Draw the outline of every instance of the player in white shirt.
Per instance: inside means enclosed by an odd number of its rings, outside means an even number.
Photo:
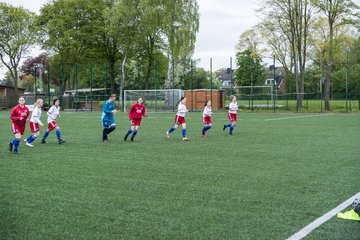
[[[181,97],[181,98],[178,103],[178,111],[175,117],[175,123],[174,127],[171,127],[166,133],[167,138],[169,138],[171,132],[175,131],[179,126],[180,125],[182,125],[182,131],[183,141],[187,141],[189,140],[186,136],[186,124],[185,115],[188,111],[186,107],[186,101],[187,101],[186,97]]]
[[[29,137],[24,140],[27,146],[32,147],[33,147],[32,142],[34,142],[39,135],[40,133],[40,127],[38,126],[44,126],[44,125],[40,119],[41,119],[42,110],[41,109],[43,106],[43,100],[41,99],[37,99],[34,105],[31,118],[29,123],[30,127],[30,129],[32,133]]]
[[[224,131],[227,127],[231,127],[230,128],[229,134],[232,135],[234,127],[236,126],[237,122],[237,110],[238,112],[237,97],[235,96],[231,96],[231,103],[229,105],[228,117],[230,121],[230,123],[224,125],[223,129]]]
[[[208,99],[205,103],[205,105],[202,118],[203,118],[203,126],[204,126],[202,130],[202,138],[205,138],[206,136],[206,131],[210,129],[212,127],[212,123],[211,119],[212,111],[211,101],[209,100]]]
[[[45,144],[46,143],[46,139],[49,134],[52,130],[56,129],[56,134],[58,141],[59,144],[65,143],[65,142],[61,137],[60,127],[58,125],[56,121],[56,119],[60,117],[60,100],[58,99],[54,99],[53,104],[53,106],[48,110],[47,115],[48,116],[47,120],[48,124],[48,128],[45,133],[42,139],[41,143]]]

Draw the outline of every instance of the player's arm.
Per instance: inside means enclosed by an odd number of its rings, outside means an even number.
[[[29,110],[26,117],[26,121],[29,121],[30,119],[30,114]]]
[[[47,111],[47,116],[51,118],[51,116],[53,112],[54,108],[53,107],[49,107],[51,108]]]
[[[133,118],[134,106],[134,104],[130,109],[128,115],[130,120],[134,119]]]
[[[147,117],[148,116],[147,109],[144,107],[142,111],[142,115],[145,117]]]
[[[11,113],[10,115],[10,119],[13,121],[18,121],[22,120],[22,117],[20,117],[16,115],[16,111],[15,108],[14,108]]]
[[[44,125],[40,119],[39,117],[40,113],[40,111],[37,111],[35,114],[33,111],[33,118],[35,118],[37,123],[39,123],[40,126],[44,126]]]
[[[113,111],[115,110],[111,109],[110,104],[106,101],[103,108],[103,112],[107,114],[114,113]]]

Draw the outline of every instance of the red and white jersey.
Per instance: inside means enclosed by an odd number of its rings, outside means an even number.
[[[47,113],[48,119],[47,117],[47,122],[50,123],[53,121],[56,121],[57,117],[58,117],[60,112],[60,107],[58,106],[57,108],[54,104],[48,111]]]
[[[185,115],[187,111],[186,105],[181,102],[180,102],[178,106],[178,110],[177,115],[183,117],[185,117]]]
[[[36,105],[32,112],[32,115],[30,121],[34,123],[42,123],[40,119],[41,117],[42,111],[40,107],[39,109]]]
[[[203,113],[203,117],[210,116],[212,115],[212,108],[207,106],[205,106]]]
[[[21,107],[19,104],[12,109],[11,115],[10,113],[10,118],[14,124],[18,124],[17,123],[21,124],[25,124],[29,117],[30,113],[29,109],[25,106]]]
[[[229,111],[227,112],[234,114],[236,114],[238,109],[238,107],[237,102],[233,103],[235,102],[231,102],[229,106]]]

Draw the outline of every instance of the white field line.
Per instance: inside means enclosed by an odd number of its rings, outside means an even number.
[[[332,113],[328,114],[324,114],[310,115],[297,116],[291,117],[276,118],[270,119],[266,119],[263,121],[273,121],[282,120],[291,119],[304,118],[317,117],[321,117],[333,115]]]
[[[335,208],[330,211],[317,219],[296,233],[287,239],[288,240],[298,240],[302,239],[312,232],[312,231],[318,227],[323,224],[337,214],[350,205],[356,198],[360,198],[360,192],[359,192],[342,203]]]

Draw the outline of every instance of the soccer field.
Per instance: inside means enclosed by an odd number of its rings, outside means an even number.
[[[129,127],[129,121],[125,113],[116,114],[117,130],[109,136],[109,143],[101,143],[101,131],[100,113],[78,112],[74,113],[64,112],[58,121],[66,144],[58,145],[53,131],[48,138],[48,143],[43,146],[37,138],[34,148],[29,148],[22,142],[17,156],[7,151],[8,144],[13,138],[10,127],[9,112],[0,112],[0,239],[286,239],[313,221],[360,191],[360,114],[238,113],[239,120],[232,137],[222,130],[222,125],[228,122],[225,112],[215,112],[213,118],[213,128],[208,131],[207,138],[201,139],[201,113],[187,113],[189,143],[181,141],[181,129],[176,130],[167,140],[164,133],[173,125],[174,113],[150,113],[148,118],[143,119],[142,126],[134,142],[124,142],[123,137]],[[360,222],[346,221],[332,217],[304,239],[360,239]],[[46,122],[45,113],[41,119]],[[28,125],[25,135],[29,135]]]

